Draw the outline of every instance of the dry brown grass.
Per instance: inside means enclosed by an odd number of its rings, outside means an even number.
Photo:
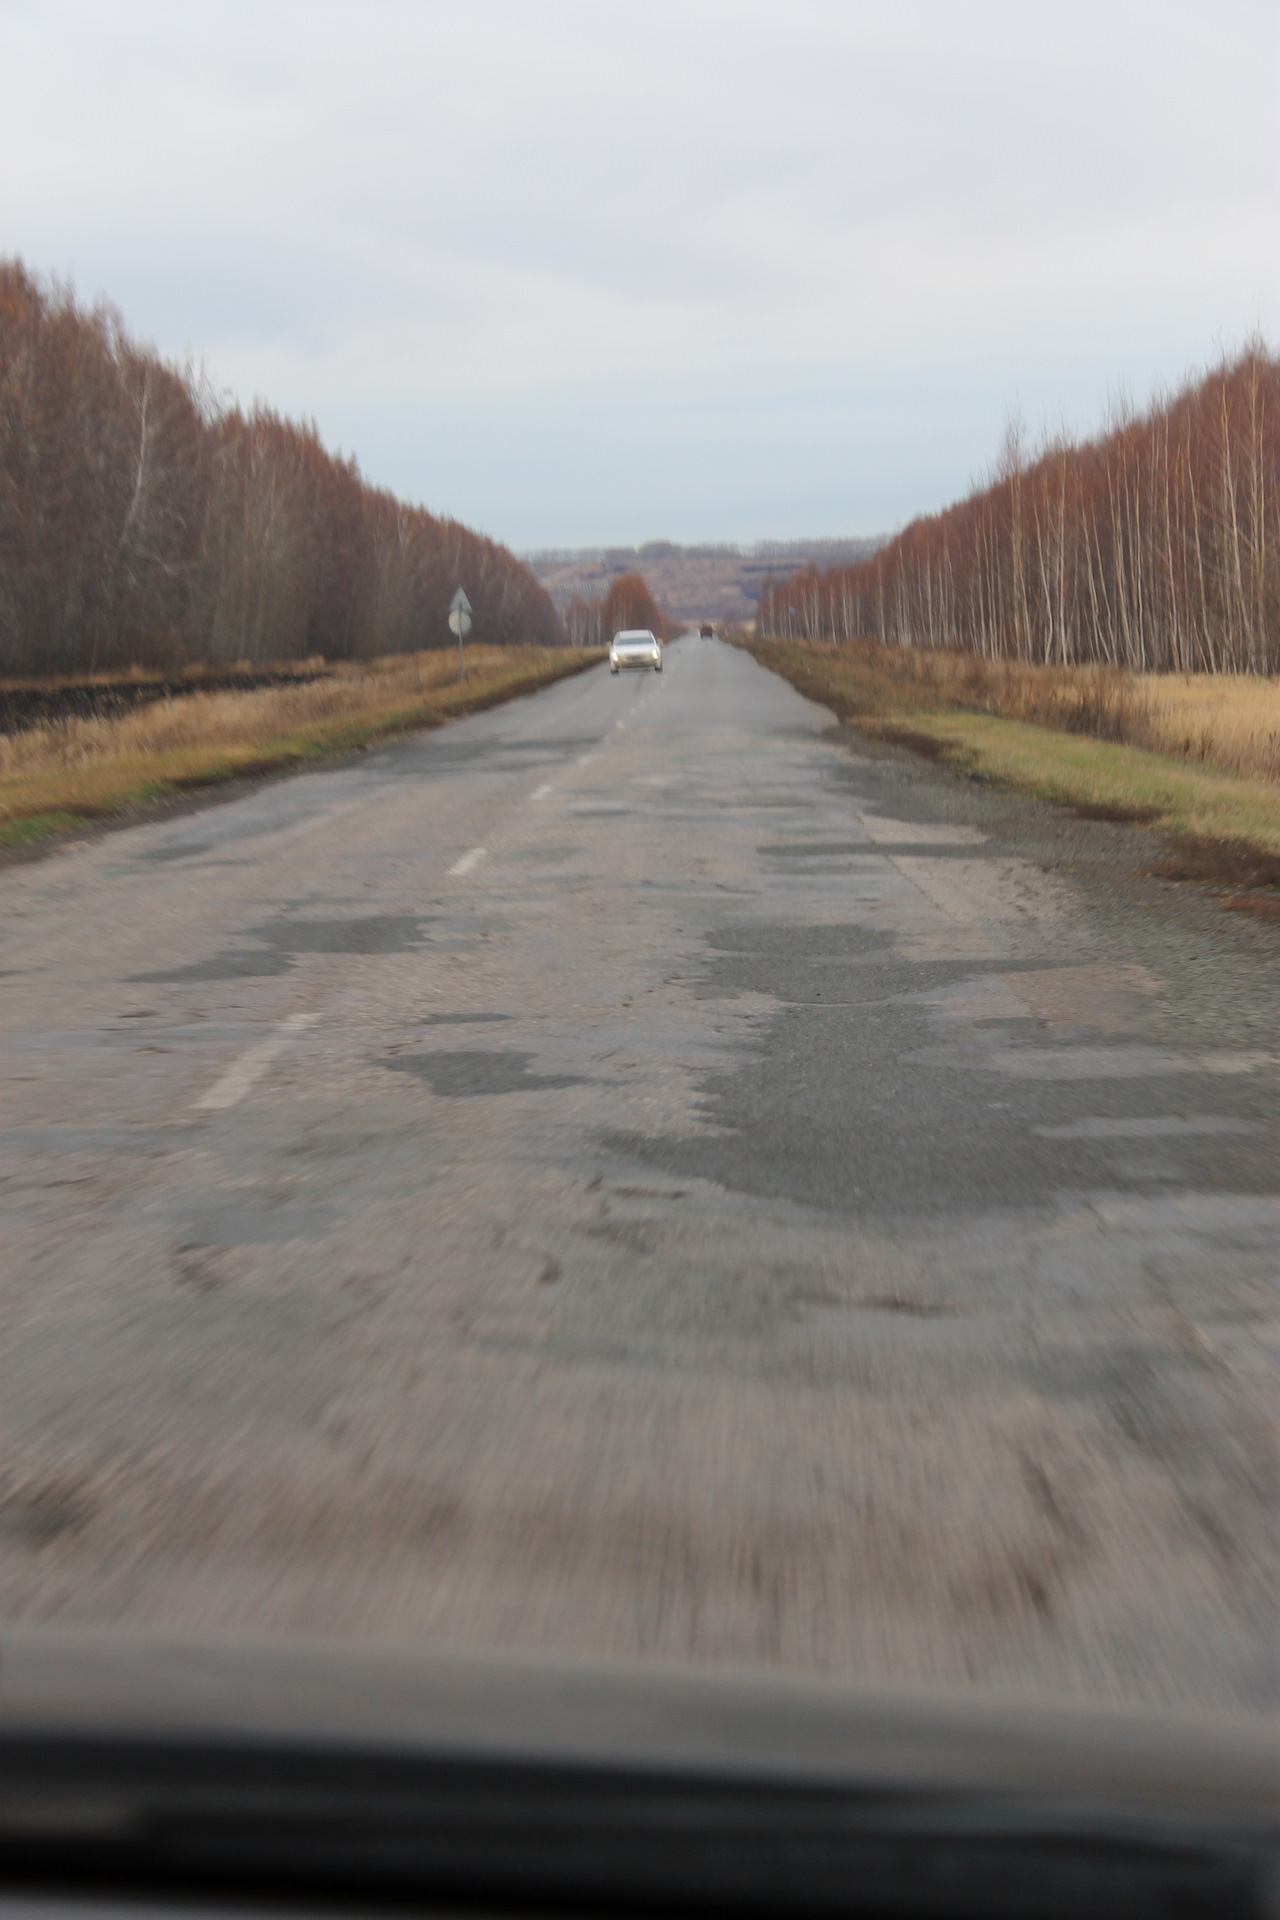
[[[1246,777],[1280,781],[1280,681],[1252,676],[1170,676],[1146,676],[1141,684],[1146,712],[1140,722],[1137,743],[1173,757],[1203,762]]]
[[[889,647],[868,640],[834,647],[823,644],[810,648],[815,666],[824,654],[838,662],[841,682],[858,688],[870,708],[909,705],[986,713],[1120,743],[1248,778],[1280,781],[1280,681],[1248,675],[1141,675],[1106,667],[1050,667],[984,659],[967,653]]]
[[[476,646],[467,650],[467,681],[459,685],[457,653],[434,651],[330,668],[319,678],[247,691],[192,691],[107,718],[72,718],[0,738],[0,844],[22,841],[162,795],[242,775],[284,768],[442,721],[527,691],[579,669],[596,657],[581,650]]]
[[[756,639],[745,643],[756,658],[860,730],[1060,803],[1091,817],[1146,822],[1176,840],[1188,879],[1214,872],[1225,889],[1275,889],[1280,867],[1280,685],[1267,679],[1141,676],[1094,668],[1049,669],[863,642],[842,645]]]

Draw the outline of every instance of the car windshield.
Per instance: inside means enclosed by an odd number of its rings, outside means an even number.
[[[1280,822],[1280,381],[1274,7],[1152,9],[1130,0],[1006,8],[519,6],[175,8],[4,9],[0,393],[0,1633],[96,1647],[316,1648],[372,1658],[391,1727],[395,1659],[610,1674],[638,1727],[637,1674],[745,1687],[788,1755],[786,1688],[821,1715],[853,1700],[1269,1723],[1277,1704]],[[225,1696],[265,1715],[272,1686],[252,1664]],[[615,1752],[582,1705],[581,1753]]]

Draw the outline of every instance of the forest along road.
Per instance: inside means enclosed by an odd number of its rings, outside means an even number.
[[[730,647],[683,640],[660,678],[589,673],[524,701],[204,810],[110,834],[0,875],[0,1621],[95,1622],[195,1633],[300,1630],[459,1646],[674,1657],[828,1670],[846,1677],[1256,1708],[1276,1702],[1276,927],[1142,874],[1153,843],[1134,830],[1081,821],[860,740]]]

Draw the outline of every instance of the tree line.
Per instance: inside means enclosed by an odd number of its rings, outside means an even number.
[[[130,338],[116,312],[102,302],[86,310],[68,290],[39,282],[16,260],[0,261],[0,674],[42,676],[306,658],[355,659],[451,644],[447,605],[460,583],[472,603],[476,638],[499,643],[559,643],[563,637],[553,604],[536,578],[505,547],[365,483],[356,462],[327,452],[314,424],[297,424],[260,405],[249,411],[222,403],[192,367],[176,367]]]
[[[673,638],[679,629],[656,601],[643,575],[638,572],[630,572],[614,578],[604,596],[593,598],[574,595],[562,619],[569,644],[577,646],[607,646],[616,632],[626,629],[649,629],[661,640]]]
[[[954,649],[1045,664],[1105,663],[1141,671],[1280,671],[1280,359],[1255,340],[1237,356],[1142,413],[1123,411],[1103,436],[1084,443],[1052,442],[1028,459],[1021,430],[1012,426],[992,481],[940,514],[919,518],[866,562],[806,570],[766,583],[759,605],[758,630],[776,636],[834,640],[876,636],[885,643]]]

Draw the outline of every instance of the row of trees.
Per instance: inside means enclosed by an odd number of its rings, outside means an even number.
[[[476,637],[503,643],[553,643],[563,638],[550,596],[507,549],[365,484],[355,463],[327,453],[313,424],[299,426],[266,409],[226,408],[190,368],[178,369],[132,341],[110,307],[83,309],[68,291],[40,284],[16,261],[0,262],[0,673],[41,675],[307,657],[346,659],[451,644],[446,611],[455,586],[463,584],[474,609]]]
[[[1280,359],[1256,341],[1236,358],[1141,415],[1128,414],[1092,443],[1054,443],[1028,461],[1019,429],[1010,429],[993,482],[942,513],[916,521],[865,563],[801,572],[766,584],[759,606],[758,628],[772,635],[835,639],[875,636],[888,643],[971,650],[981,655],[1060,664],[1104,662],[1141,671],[1280,671]]]
[[[590,599],[574,596],[562,620],[570,645],[607,646],[615,633],[624,629],[648,629],[664,640],[674,637],[677,629],[654,598],[643,575],[635,572],[615,577],[603,598]]]

